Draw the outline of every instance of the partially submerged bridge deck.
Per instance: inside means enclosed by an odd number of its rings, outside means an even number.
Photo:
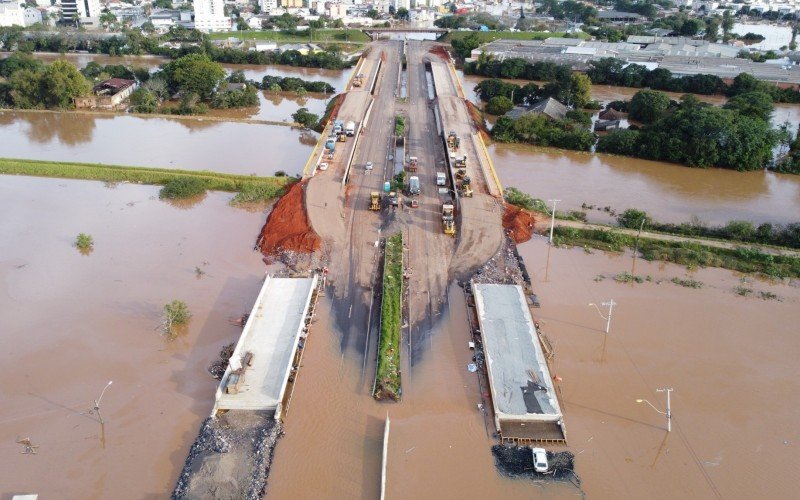
[[[516,285],[480,284],[472,283],[494,410],[496,428],[503,438],[526,441],[566,441],[563,418],[553,383],[522,288]]]
[[[307,330],[306,321],[318,277],[302,278],[279,278],[267,276],[216,393],[216,400],[212,416],[221,410],[267,410],[276,412],[276,418],[280,416],[282,403],[298,345]],[[239,380],[231,391],[235,377]]]

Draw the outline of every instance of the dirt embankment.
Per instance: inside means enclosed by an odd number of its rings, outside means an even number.
[[[256,247],[267,257],[278,257],[282,252],[312,253],[319,249],[321,241],[319,237],[312,228],[308,216],[305,211],[304,201],[306,181],[293,184],[280,200],[276,203],[265,224],[261,231]]]
[[[437,44],[430,48],[429,51],[431,53],[437,55],[447,62],[450,60],[450,56],[446,48],[442,45]]]
[[[531,239],[536,221],[532,212],[528,211],[516,206],[509,204],[505,204],[505,209],[503,217],[503,227],[508,231],[510,236],[517,244],[525,242]]]
[[[473,121],[479,132],[484,140],[488,140],[491,137],[484,118],[483,113],[475,104],[467,99],[464,99],[466,104],[470,115]]]

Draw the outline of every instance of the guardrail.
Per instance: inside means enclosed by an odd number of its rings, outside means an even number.
[[[303,170],[303,179],[311,177],[315,174],[316,168],[320,161],[324,152],[324,148],[320,151],[321,146],[323,145],[329,136],[332,126],[330,121],[323,130]]]

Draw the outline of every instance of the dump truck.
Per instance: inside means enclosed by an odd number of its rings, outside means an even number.
[[[380,210],[380,192],[376,191],[372,191],[370,195],[370,203],[369,210],[376,211]]]
[[[351,121],[348,121],[345,126],[345,132],[347,136],[354,136],[355,132],[355,122]]]
[[[329,138],[326,142],[325,147],[327,149],[333,151],[335,148],[335,141],[333,138]]]
[[[413,156],[411,156],[410,158],[409,156],[408,170],[411,172],[416,172],[417,170],[418,158]]]
[[[454,131],[450,131],[447,137],[447,145],[451,150],[456,151],[460,145],[460,139]]]
[[[455,235],[456,230],[455,226],[454,213],[454,205],[450,202],[446,202],[442,204],[442,218],[443,230],[445,234],[451,235]]]
[[[419,177],[415,176],[411,176],[409,179],[408,190],[410,195],[420,195],[420,186]]]

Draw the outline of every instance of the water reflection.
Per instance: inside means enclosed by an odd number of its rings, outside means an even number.
[[[79,144],[90,142],[96,127],[95,120],[73,120],[74,115],[67,113],[14,113],[0,113],[5,124],[8,119],[8,125],[15,121],[30,141],[39,144],[47,144],[55,140],[59,143],[71,146],[75,146]],[[98,116],[98,120],[109,117]]]

